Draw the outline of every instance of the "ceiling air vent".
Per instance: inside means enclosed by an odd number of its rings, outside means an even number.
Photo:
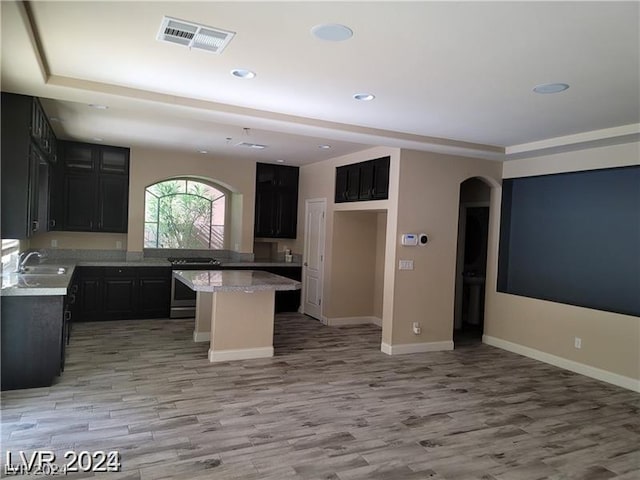
[[[199,49],[218,54],[221,53],[235,35],[235,33],[190,22],[188,22],[164,16],[156,40],[182,45],[190,48]]]
[[[267,147],[267,145],[259,144],[248,142],[240,142],[235,145],[235,146],[247,148],[256,149],[263,149]]]

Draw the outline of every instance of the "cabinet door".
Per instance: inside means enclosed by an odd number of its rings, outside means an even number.
[[[275,166],[277,174],[276,181],[276,186],[280,187],[289,188],[293,188],[298,189],[299,167],[287,166],[279,166],[277,165]]]
[[[374,177],[374,164],[370,161],[359,163],[359,189],[358,200],[371,200],[372,198]]]
[[[269,185],[258,187],[256,192],[255,209],[254,236],[257,237],[271,237],[276,234],[275,214],[276,208],[275,189]]]
[[[49,171],[49,195],[48,230],[55,231],[64,230],[64,205],[65,181],[62,161],[50,166]]]
[[[133,318],[136,311],[136,288],[135,269],[132,267],[126,267],[118,268],[106,267],[104,281],[104,318],[107,320]]]
[[[64,150],[63,155],[65,169],[69,171],[92,172],[95,170],[95,159],[94,145],[76,142],[64,142],[63,146]]]
[[[29,163],[29,173],[28,194],[29,198],[27,214],[28,214],[28,222],[27,220],[28,231],[27,236],[30,236],[38,232],[40,227],[39,216],[39,195],[40,181],[39,177],[40,169],[40,163],[44,161],[41,156],[36,147],[32,144],[30,148]]]
[[[281,189],[276,194],[276,231],[275,235],[279,238],[296,238],[297,220],[297,192],[291,189]]]
[[[170,296],[171,269],[163,267],[138,267],[138,318],[169,318]]]
[[[96,201],[95,177],[92,173],[86,174],[68,174],[65,176],[64,187],[64,229],[70,231],[92,231],[94,228],[95,207]]]
[[[372,198],[375,199],[388,199],[389,182],[390,157],[384,157],[372,161],[374,169],[373,181]]]
[[[103,319],[103,288],[101,276],[95,274],[95,270],[101,269],[91,269],[91,271],[84,273],[79,273],[78,284],[78,296],[76,309],[78,320],[83,321],[95,321]]]
[[[357,201],[359,196],[360,189],[359,184],[359,164],[353,164],[345,167],[347,171],[347,180],[346,201]]]
[[[98,158],[99,172],[102,173],[127,175],[129,171],[129,149],[125,148],[104,146],[105,147],[98,147]]]
[[[263,186],[274,186],[278,183],[277,172],[277,166],[272,164],[256,163],[256,188]]]
[[[336,170],[335,195],[335,203],[341,203],[346,201],[347,196],[348,176],[348,172],[347,168],[343,166],[344,167],[337,167]]]
[[[126,233],[128,228],[128,177],[119,175],[103,174],[99,176],[98,200],[98,215],[97,224],[93,228],[100,231],[111,232]]]

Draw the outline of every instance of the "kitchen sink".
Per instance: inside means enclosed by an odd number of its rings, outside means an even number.
[[[19,274],[23,276],[26,275],[63,275],[67,273],[67,268],[58,266],[48,265],[38,265],[34,266],[29,266],[25,267],[23,272]]]

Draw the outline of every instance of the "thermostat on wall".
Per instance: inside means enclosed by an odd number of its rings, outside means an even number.
[[[418,245],[418,234],[408,233],[406,234],[402,234],[401,240],[401,244],[407,246],[414,246]]]

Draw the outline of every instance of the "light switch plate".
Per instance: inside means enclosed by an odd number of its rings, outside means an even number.
[[[399,269],[402,270],[414,270],[414,264],[413,260],[399,260]]]

